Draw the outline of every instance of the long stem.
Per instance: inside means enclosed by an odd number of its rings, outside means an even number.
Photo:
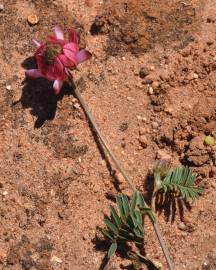
[[[133,191],[136,191],[136,188],[134,187],[132,182],[125,170],[119,162],[103,136],[100,131],[89,109],[80,93],[80,92],[76,86],[74,90],[74,91],[83,109],[91,124],[102,144],[105,148],[107,152],[110,156],[117,168],[121,173]],[[158,224],[157,221],[153,224],[153,226],[156,234],[162,249],[168,265],[170,270],[175,270],[174,266],[170,257],[168,250],[164,241]],[[72,85],[73,83],[72,74],[70,73],[69,79],[71,83]]]

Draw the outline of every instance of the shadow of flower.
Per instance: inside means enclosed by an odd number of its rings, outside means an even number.
[[[20,102],[23,108],[31,108],[31,114],[37,117],[34,127],[38,128],[42,127],[46,120],[53,120],[55,117],[57,106],[58,101],[62,99],[64,95],[68,95],[72,94],[72,89],[66,82],[64,85],[59,95],[55,95],[53,88],[53,82],[48,81],[42,78],[36,79],[25,79],[21,97],[19,101],[15,102],[16,103]],[[33,56],[29,58],[25,59],[21,66],[26,69],[30,69],[35,68],[35,61]]]

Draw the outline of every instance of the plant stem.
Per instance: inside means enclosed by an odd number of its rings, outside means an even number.
[[[79,89],[76,86],[74,90],[75,94],[79,101],[82,107],[92,126],[97,135],[107,152],[110,156],[117,168],[121,173],[127,182],[130,187],[133,191],[137,191],[133,184],[130,178],[124,169],[115,156],[113,152],[110,148],[108,144],[103,136],[100,131],[88,107],[80,93]],[[168,250],[164,241],[158,224],[157,221],[153,224],[153,226],[156,234],[162,249],[168,265],[170,270],[175,270],[174,266],[170,257]],[[69,79],[72,85],[74,85],[72,75],[69,71]]]

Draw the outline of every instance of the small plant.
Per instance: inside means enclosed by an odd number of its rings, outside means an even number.
[[[159,192],[169,193],[168,192],[174,193],[178,196],[185,200],[192,199],[192,200],[197,199],[202,192],[202,188],[198,187],[195,182],[196,180],[196,174],[194,174],[190,168],[186,166],[180,166],[173,170],[169,170],[169,166],[166,162],[162,161],[160,161],[160,162],[156,164],[154,172],[155,182],[156,183],[155,188],[154,196]]]
[[[118,208],[118,213],[113,206],[110,206],[111,214],[111,219],[105,219],[104,222],[108,228],[102,231],[105,236],[112,242],[108,252],[108,257],[112,256],[115,252],[117,250],[117,246],[119,242],[133,242],[138,245],[143,244],[144,235],[143,220],[143,215],[146,214],[151,218],[152,222],[155,222],[155,219],[150,208],[146,206],[144,199],[141,193],[135,190],[130,204],[128,197],[124,193],[120,196],[116,196],[116,201]]]
[[[77,33],[73,30],[69,30],[69,35],[68,40],[65,40],[62,30],[56,25],[54,29],[55,36],[48,36],[45,41],[41,42],[34,40],[34,44],[38,47],[35,53],[36,64],[36,68],[32,69],[26,70],[26,77],[32,79],[41,77],[53,82],[53,89],[55,94],[59,94],[65,81],[67,81],[73,89],[75,95],[78,99],[102,146],[107,153],[134,193],[130,204],[127,195],[116,196],[116,200],[118,207],[118,212],[114,207],[110,206],[111,210],[111,218],[103,220],[108,228],[103,231],[104,235],[109,238],[112,242],[108,252],[108,258],[116,251],[118,242],[122,241],[124,242],[131,241],[139,245],[139,244],[143,243],[144,234],[143,223],[143,215],[146,214],[149,216],[165,257],[168,266],[170,270],[174,270],[174,266],[164,240],[161,233],[159,225],[155,218],[153,211],[146,204],[142,195],[136,189],[132,181],[121,164],[119,162],[97,125],[91,112],[88,107],[79,90],[74,83],[72,71],[77,68],[77,65],[87,60],[91,57],[91,53],[85,49],[81,49],[79,45],[79,39]],[[173,178],[170,177],[171,184],[167,179],[168,176],[166,171],[162,173],[157,174],[156,182],[157,190],[165,190],[166,186],[166,191],[174,189],[178,191],[185,196],[192,194],[194,197],[194,193],[182,192],[183,188],[177,188],[176,182],[173,185]],[[182,187],[187,185],[188,181],[183,181]],[[146,259],[141,255],[137,254],[139,258]],[[193,183],[189,181],[190,187]]]

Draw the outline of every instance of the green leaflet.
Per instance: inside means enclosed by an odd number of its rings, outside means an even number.
[[[129,212],[130,210],[128,197],[124,194],[122,196],[122,202],[125,216],[127,217],[129,214]]]
[[[102,230],[102,233],[111,240],[114,241],[113,234],[112,236],[110,232],[106,230]]]
[[[141,193],[139,191],[138,194],[138,199],[139,205],[141,209],[146,207],[146,204],[144,199]]]
[[[122,223],[120,218],[117,213],[114,207],[112,206],[110,206],[111,212],[114,220],[118,228],[120,228]]]
[[[108,251],[108,258],[109,258],[116,252],[117,248],[117,243],[112,243]]]
[[[131,210],[135,210],[137,202],[137,192],[135,191],[132,198],[131,206]]]
[[[120,197],[116,195],[116,200],[120,214],[121,218],[124,222],[126,221],[126,217],[124,212],[123,205],[122,201]]]
[[[116,235],[118,235],[118,229],[110,220],[106,219],[104,219],[104,222],[111,231]]]

